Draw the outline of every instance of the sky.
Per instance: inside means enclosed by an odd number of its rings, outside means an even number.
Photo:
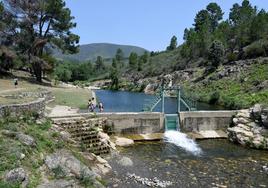
[[[80,44],[101,43],[103,42],[108,43],[131,45],[142,47],[150,51],[158,51],[165,50],[169,44],[171,38],[174,34],[178,39],[178,44],[183,43],[183,33],[185,28],[192,27],[196,13],[200,10],[205,9],[210,2],[216,2],[223,10],[225,19],[228,17],[229,11],[233,4],[237,3],[241,4],[242,0],[216,0],[212,1],[208,0],[65,0],[67,8],[70,8],[77,24],[77,27],[72,31],[80,36]],[[258,9],[264,8],[263,9],[268,10],[268,5],[267,0],[250,0],[251,4],[258,7]]]

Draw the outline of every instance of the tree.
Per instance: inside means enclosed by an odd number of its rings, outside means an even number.
[[[133,52],[132,51],[129,57],[129,65],[132,70],[136,70],[137,68],[138,61],[138,57],[137,53]]]
[[[71,16],[71,11],[65,7],[65,2],[62,0],[38,0],[34,1],[24,0],[17,1],[13,0],[4,0],[4,5],[9,8],[5,8],[13,17],[16,21],[18,23],[16,31],[18,31],[17,38],[17,46],[19,47],[20,53],[27,55],[28,59],[28,63],[31,64],[33,70],[35,74],[37,81],[42,82],[42,72],[44,61],[42,61],[42,55],[43,55],[45,46],[48,44],[52,46],[55,46],[63,51],[63,52],[74,53],[78,51],[77,45],[79,41],[79,37],[71,32],[72,27],[73,28],[77,26],[73,21],[74,17]]]
[[[105,70],[105,66],[103,62],[103,60],[101,56],[98,56],[96,61],[95,62],[95,69],[97,72],[101,72]]]
[[[171,39],[170,44],[167,48],[167,50],[171,51],[175,49],[176,49],[177,45],[177,37],[175,36],[174,35]]]
[[[219,66],[223,59],[224,53],[225,52],[223,44],[220,41],[214,40],[209,49],[208,59],[211,61],[211,65],[213,68],[217,68]]]
[[[206,10],[202,10],[198,12],[196,16],[194,21],[195,21],[194,25],[195,29],[196,32],[200,32],[205,29],[208,30],[209,30],[210,24],[210,16],[208,11]]]
[[[115,60],[116,60],[119,67],[119,68],[123,68],[124,66],[124,55],[123,51],[119,48],[119,50],[118,48],[115,56]]]
[[[235,40],[236,45],[239,50],[242,50],[243,47],[249,44],[250,44],[250,27],[249,27],[252,23],[253,20],[256,15],[257,11],[256,7],[252,7],[249,1],[248,0],[244,0],[241,6],[238,4],[234,4],[229,14],[229,20],[232,27],[233,33],[233,37]]]
[[[211,30],[211,32],[215,31],[215,30],[218,26],[220,19],[221,21],[223,17],[223,13],[221,7],[216,3],[211,3],[206,7],[208,8],[206,8],[209,14]]]
[[[119,72],[116,59],[113,59],[112,67],[111,70],[110,74],[111,84],[111,89],[118,90],[119,88]]]

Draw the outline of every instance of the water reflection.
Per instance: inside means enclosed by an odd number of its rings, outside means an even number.
[[[153,99],[156,97],[155,96],[142,93],[131,92],[123,91],[99,90],[95,90],[96,94],[99,101],[101,101],[104,105],[106,113],[107,112],[141,112],[145,104],[149,102]],[[176,98],[166,97],[165,100],[165,113],[171,114],[177,112],[177,102]],[[210,105],[203,103],[198,103],[197,105],[197,109],[200,110],[215,110],[222,109],[221,107],[217,106]],[[160,112],[161,110],[161,105],[160,103],[156,106],[155,111]],[[181,103],[181,111],[183,111],[187,110],[185,106]]]

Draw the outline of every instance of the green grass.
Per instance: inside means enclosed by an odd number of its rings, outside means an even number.
[[[70,89],[64,88],[65,89],[59,88],[60,89],[54,88],[56,89],[52,89],[52,92],[55,97],[55,102],[54,100],[53,104],[71,106],[69,107],[74,107],[84,109],[88,108],[87,107],[88,99],[92,97],[90,91],[86,89],[82,89],[74,88]]]
[[[262,83],[263,81],[268,80],[268,63],[264,64],[254,64],[240,74],[238,78],[227,77],[219,80],[215,80],[210,82],[205,86],[199,83],[194,84],[187,82],[184,85],[186,89],[189,93],[194,93],[195,97],[200,101],[204,102],[208,102],[214,97],[215,93],[219,94],[219,99],[217,100],[217,104],[227,107],[229,109],[235,109],[248,108],[252,106],[257,103],[268,104],[268,88],[265,88],[259,91],[256,86]],[[213,73],[208,77],[213,77]]]
[[[39,170],[39,168],[45,163],[41,155],[45,156],[46,155],[58,149],[58,144],[59,142],[63,143],[58,135],[52,134],[54,132],[48,131],[51,126],[51,122],[48,120],[41,125],[37,125],[31,115],[27,115],[21,120],[13,118],[1,119],[0,122],[0,131],[5,130],[20,132],[31,136],[35,139],[36,143],[36,147],[32,147],[23,145],[19,141],[14,138],[0,135],[0,176],[1,176],[8,171],[15,168],[22,167],[28,171],[30,175],[29,179],[29,183],[28,187],[33,188],[37,186],[41,180],[41,176]],[[17,185],[7,184],[0,180],[0,187],[18,187]],[[20,153],[26,154],[24,159],[20,159]]]

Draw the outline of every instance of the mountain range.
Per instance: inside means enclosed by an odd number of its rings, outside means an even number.
[[[147,50],[143,48],[135,46],[127,45],[123,45],[107,43],[94,43],[90,44],[82,45],[79,48],[79,52],[76,54],[66,54],[60,53],[62,52],[58,50],[54,50],[53,54],[55,55],[53,56],[59,59],[66,60],[80,61],[80,62],[89,60],[94,61],[99,56],[100,56],[104,59],[110,59],[114,57],[116,53],[117,49],[119,49],[119,48],[123,51],[124,55],[125,58],[129,56],[131,52],[135,52],[139,55],[141,55]]]

